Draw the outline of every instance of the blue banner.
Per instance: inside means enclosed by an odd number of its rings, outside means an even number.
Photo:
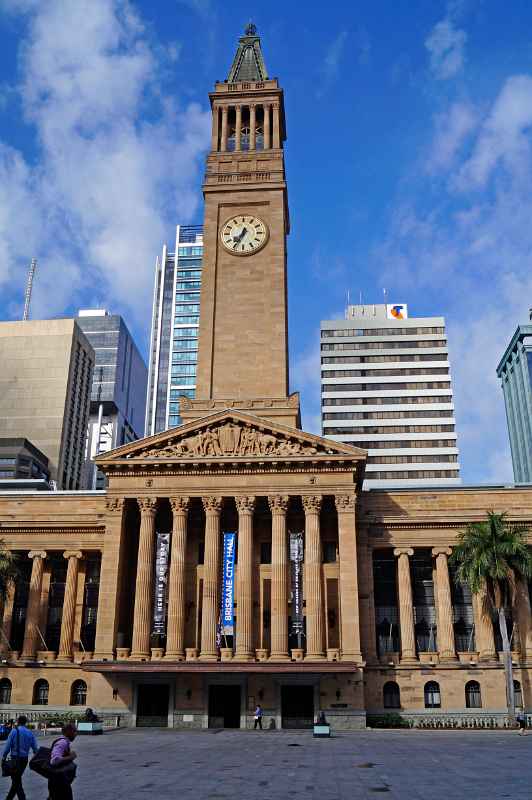
[[[224,533],[223,566],[222,589],[221,618],[221,625],[223,634],[228,635],[232,635],[234,631],[234,577],[236,533]]]

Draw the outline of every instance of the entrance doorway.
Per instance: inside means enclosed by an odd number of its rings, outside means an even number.
[[[305,729],[312,728],[314,720],[314,686],[288,685],[281,687],[281,702],[282,728],[293,729]]]
[[[142,684],[138,686],[137,695],[137,712],[136,723],[137,727],[168,727],[169,698],[170,688],[168,684]]]
[[[209,692],[208,724],[209,728],[240,728],[241,688],[239,685],[210,685]]]

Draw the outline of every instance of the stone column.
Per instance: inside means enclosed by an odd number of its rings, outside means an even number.
[[[218,145],[219,123],[219,115],[220,111],[219,106],[213,106],[212,121],[211,146],[211,151],[218,151]]]
[[[44,562],[46,555],[46,551],[30,551],[28,556],[33,562],[30,581],[24,640],[21,658],[28,660],[34,660],[36,656],[36,652],[39,647],[40,638],[38,629],[40,613],[41,596]]]
[[[521,658],[528,660],[532,660],[532,625],[531,608],[528,587],[527,583],[521,579],[518,579],[516,590],[516,620],[519,633],[519,637],[521,653]]]
[[[135,592],[133,631],[131,658],[135,660],[144,660],[149,658],[151,654],[150,646],[152,605],[154,570],[155,544],[155,518],[157,507],[157,498],[145,497],[137,500],[141,512],[140,531]]]
[[[187,541],[187,524],[189,504],[189,497],[170,497],[170,503],[173,514],[173,523],[171,547],[168,606],[167,639],[165,659],[183,661],[185,657],[184,642],[185,616],[186,545]]]
[[[221,152],[225,152],[227,149],[227,142],[228,120],[228,107],[224,105],[222,108],[221,136],[220,147]]]
[[[94,660],[113,660],[118,624],[118,612],[120,597],[120,584],[124,562],[127,557],[126,548],[127,544],[125,532],[125,497],[110,497],[106,503],[105,537],[102,557],[95,644]]]
[[[358,567],[355,506],[356,508],[356,494],[347,494],[335,496],[335,502],[337,511],[338,525],[339,555],[339,577],[341,624],[341,659],[347,661],[361,661],[359,596],[357,571]]]
[[[412,587],[411,582],[409,558],[414,552],[412,548],[396,548],[393,553],[398,559],[398,589],[401,643],[401,663],[417,663],[415,637],[413,605]]]
[[[432,549],[432,554],[436,560],[436,595],[438,615],[437,640],[440,661],[449,662],[457,660],[454,635],[453,612],[450,581],[448,566],[448,557],[452,552],[450,547],[436,547]]]
[[[220,522],[220,518],[222,507],[222,498],[218,496],[209,496],[202,498],[206,516],[205,541],[205,550],[203,572],[203,590],[202,613],[201,646],[200,661],[217,661],[216,631],[219,613],[218,600],[219,578]]]
[[[475,641],[476,649],[479,653],[479,660],[484,661],[497,660],[493,627],[490,611],[487,601],[485,587],[478,593],[474,593],[472,597],[475,627]]]
[[[264,149],[271,149],[270,126],[270,114],[271,104],[266,102],[263,106],[264,120]]]
[[[322,500],[321,496],[303,496],[302,500],[305,513],[305,542],[304,565],[304,592],[306,603],[306,637],[307,641],[306,654],[306,660],[319,660],[324,658],[324,620],[323,593],[320,532],[320,512]]]
[[[81,551],[65,551],[62,556],[68,560],[61,628],[59,651],[58,658],[64,661],[72,661],[73,640],[77,595],[79,561],[82,557]]]
[[[272,516],[272,552],[271,575],[271,650],[270,659],[276,661],[289,661],[288,646],[288,551],[286,516],[289,500],[288,496],[275,495],[267,497]]]
[[[2,634],[0,648],[0,652],[4,653],[11,651],[11,632],[12,626],[15,591],[15,582],[10,582],[7,588],[7,593],[3,608],[2,621]]]
[[[236,646],[236,658],[240,661],[254,661],[253,634],[253,514],[255,506],[255,496],[240,496],[235,498],[238,511],[238,576]]]
[[[256,106],[253,102],[249,107],[250,113],[250,150],[256,150]]]
[[[280,149],[280,122],[279,107],[279,103],[273,103],[273,149]]]
[[[235,137],[235,150],[240,152],[241,148],[241,141],[242,119],[242,106],[237,104],[236,109],[236,114]]]

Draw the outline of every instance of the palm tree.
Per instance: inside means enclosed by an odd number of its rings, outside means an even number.
[[[457,566],[457,577],[460,582],[468,585],[472,593],[483,593],[489,608],[496,610],[503,647],[508,713],[511,720],[515,719],[514,691],[512,670],[511,645],[506,622],[505,609],[515,604],[517,580],[529,580],[532,576],[532,554],[527,541],[530,532],[526,526],[509,522],[505,513],[498,514],[488,510],[486,521],[470,523],[465,530],[459,534],[451,556],[451,562]]]
[[[18,557],[6,548],[4,541],[0,539],[0,608],[6,600],[10,588],[16,581],[20,574],[18,563]]]

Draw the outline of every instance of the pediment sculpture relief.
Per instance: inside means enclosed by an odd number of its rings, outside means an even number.
[[[315,455],[318,451],[316,447],[281,435],[273,435],[247,425],[239,425],[232,423],[227,423],[218,427],[207,427],[192,435],[179,439],[164,446],[157,446],[149,448],[134,455],[138,457],[190,457],[255,456],[276,456]]]

